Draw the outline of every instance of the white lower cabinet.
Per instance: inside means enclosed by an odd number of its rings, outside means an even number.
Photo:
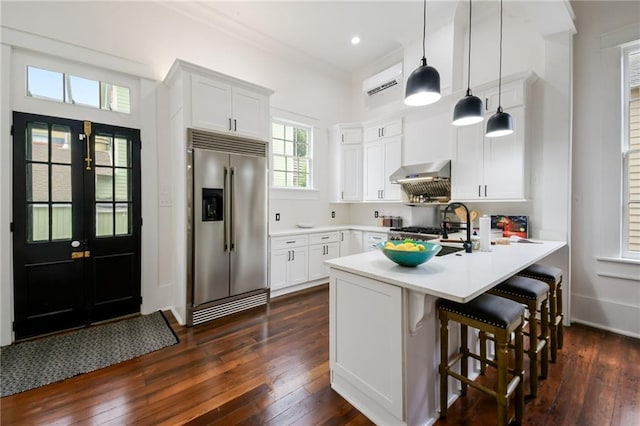
[[[363,231],[355,230],[344,230],[340,232],[340,256],[346,256],[363,252]]]
[[[362,251],[372,251],[377,250],[377,246],[379,243],[387,240],[387,235],[383,233],[365,232],[363,239],[363,244],[364,246]]]
[[[329,268],[324,265],[324,261],[335,258],[340,256],[339,249],[339,232],[326,232],[328,233],[309,234],[309,268],[308,266],[309,275],[308,279],[311,281],[326,278],[329,276]]]
[[[285,237],[271,238],[270,267],[270,289],[274,290],[302,283],[308,281],[308,236]]]

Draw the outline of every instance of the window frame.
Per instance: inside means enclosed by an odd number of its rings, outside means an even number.
[[[311,124],[279,117],[273,116],[270,123],[271,130],[270,134],[269,155],[270,169],[269,176],[269,185],[272,190],[285,191],[302,191],[306,192],[313,191],[317,191],[314,185],[314,125]],[[309,167],[307,187],[291,186],[278,186],[274,184],[274,156],[279,154],[275,154],[273,150],[273,124],[277,124],[300,129],[305,129],[307,132],[307,156],[298,158],[304,158],[308,160]],[[294,158],[297,156],[287,156],[285,153],[285,158]]]
[[[640,148],[630,149],[630,131],[631,126],[630,119],[631,108],[630,87],[630,72],[629,59],[630,55],[635,53],[640,54],[640,40],[623,47],[621,60],[622,64],[622,136],[621,140],[622,184],[622,233],[620,241],[620,252],[622,258],[631,259],[640,259],[640,251],[633,251],[629,249],[629,240],[631,231],[630,226],[631,222],[630,213],[629,186],[630,186],[629,173],[629,162],[631,153],[640,153]],[[640,99],[639,97],[632,100]]]

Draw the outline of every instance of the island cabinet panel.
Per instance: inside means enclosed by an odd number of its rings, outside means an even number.
[[[330,296],[332,300],[330,304],[330,362],[332,387],[357,407],[378,407],[375,413],[368,413],[371,419],[378,424],[388,424],[404,418],[403,336],[402,307],[402,288],[381,283],[364,277],[336,272],[330,279]]]

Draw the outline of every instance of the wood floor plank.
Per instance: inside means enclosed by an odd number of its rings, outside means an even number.
[[[190,328],[179,326],[169,311],[165,315],[180,340],[178,344],[132,360],[36,389],[0,399],[0,425],[80,424],[123,425],[232,425],[372,425],[371,421],[331,389],[329,376],[328,287],[323,286],[310,291],[273,300],[267,305]],[[558,362],[551,365],[548,378],[541,381],[537,398],[526,402],[524,423],[534,425],[591,424],[621,426],[640,424],[640,341],[582,326],[573,326],[566,329],[564,347],[559,353]],[[496,407],[492,399],[472,389],[466,397],[458,399],[449,410],[448,418],[438,421],[437,425],[478,425],[495,423]],[[490,373],[479,380],[490,386],[496,377]]]

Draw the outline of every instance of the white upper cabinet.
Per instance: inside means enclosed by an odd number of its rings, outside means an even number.
[[[184,126],[265,141],[270,141],[270,125],[269,96],[273,94],[271,90],[192,64],[177,59],[164,82],[171,87],[171,114],[182,109],[184,116]]]
[[[364,136],[365,142],[374,141],[382,139],[388,137],[397,136],[402,134],[402,119],[396,119],[382,122],[367,126],[364,130]]]
[[[338,136],[341,144],[358,144],[362,143],[363,139],[363,132],[361,126],[356,126],[354,127],[339,127],[338,132]]]
[[[268,96],[240,87],[236,87],[226,83],[194,74],[192,78],[192,123],[194,127],[256,139],[269,140]]]
[[[402,153],[402,137],[396,136],[377,141],[364,144],[364,199],[374,201],[396,201],[400,200],[400,185],[390,183],[389,178],[391,174],[401,167]]]
[[[452,200],[476,200],[489,201],[512,200],[524,200],[527,196],[528,169],[526,159],[526,141],[527,129],[525,104],[527,84],[526,80],[518,80],[503,86],[501,103],[504,110],[512,116],[515,130],[511,135],[493,138],[485,137],[486,122],[496,111],[498,104],[498,88],[491,88],[477,94],[485,103],[486,110],[485,119],[482,123],[457,128],[453,145],[452,176]]]
[[[352,145],[345,145],[341,147],[341,163],[340,196],[342,201],[357,201],[362,200],[362,182],[363,178],[362,171],[362,147],[359,143]]]

